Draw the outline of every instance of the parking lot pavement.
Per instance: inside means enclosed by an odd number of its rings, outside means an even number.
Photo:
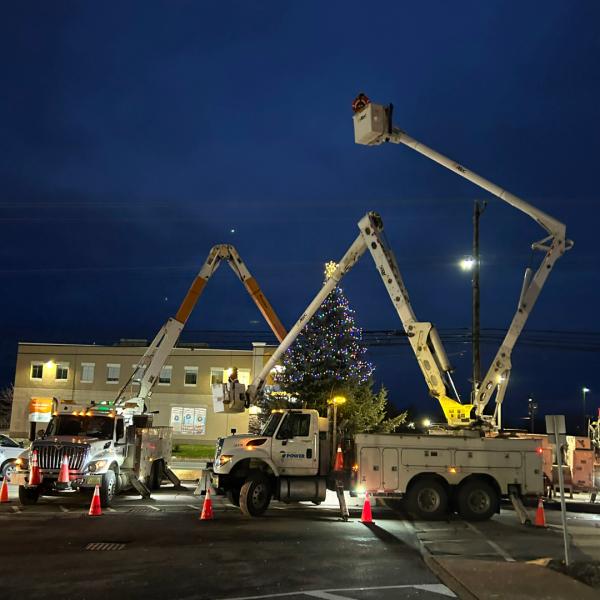
[[[342,600],[455,597],[426,567],[417,548],[376,525],[368,527],[356,520],[342,523],[334,506],[291,505],[287,508],[275,502],[264,518],[248,519],[221,498],[214,498],[215,520],[199,521],[201,499],[192,495],[192,487],[182,493],[165,487],[149,501],[133,496],[118,497],[112,510],[99,517],[87,517],[87,499],[77,496],[65,498],[44,498],[38,505],[18,508],[15,503],[0,506],[0,526],[2,533],[0,564],[4,573],[10,573],[3,581],[2,598],[107,598],[170,598],[193,599],[274,598]],[[376,508],[374,517],[383,519],[390,513]]]

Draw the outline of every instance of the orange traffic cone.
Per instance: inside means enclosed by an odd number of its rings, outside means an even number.
[[[367,524],[373,523],[371,507],[370,499],[367,491],[365,499],[363,506],[361,518],[361,522]]]
[[[342,471],[344,468],[343,454],[340,446],[338,446],[335,460],[334,471]]]
[[[69,467],[69,463],[68,456],[65,454],[62,461],[58,477],[58,484],[70,484]]]
[[[9,502],[8,489],[7,479],[8,478],[4,477],[1,488],[0,489],[0,503],[7,503]]]
[[[210,488],[207,488],[202,510],[200,520],[210,520],[214,518],[213,512],[212,501],[210,497]]]
[[[30,470],[28,484],[31,486],[36,486],[41,484],[42,480],[40,469],[38,465],[37,455],[37,451],[35,449],[32,453]]]
[[[539,500],[534,523],[536,527],[546,527],[545,514],[542,498],[540,496]]]
[[[102,516],[102,511],[101,507],[100,496],[99,485],[96,485],[92,499],[89,511],[89,516]]]

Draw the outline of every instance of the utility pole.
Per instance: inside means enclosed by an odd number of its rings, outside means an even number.
[[[473,388],[473,399],[476,396],[481,379],[480,338],[480,262],[479,239],[479,224],[480,218],[484,211],[487,203],[484,201],[475,200],[473,211],[473,237],[472,256],[473,260],[472,279],[472,346],[473,368],[472,374]]]
[[[535,417],[538,407],[538,405],[531,396],[528,399],[528,412],[530,420],[530,432],[534,434],[535,421]]]

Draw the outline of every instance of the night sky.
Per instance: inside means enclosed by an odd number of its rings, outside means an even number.
[[[394,102],[396,126],[565,222],[576,247],[558,262],[527,326],[531,330],[598,332],[598,156],[600,152],[600,4],[594,1],[498,2],[148,2],[98,3],[76,1],[3,3],[0,43],[2,70],[0,101],[0,278],[0,386],[13,378],[17,341],[103,343],[127,337],[150,338],[177,307],[213,243],[235,244],[286,326],[290,327],[321,285],[323,262],[340,258],[357,234],[356,222],[370,209],[381,213],[419,319],[432,321],[441,329],[470,327],[470,279],[456,265],[470,251],[472,202],[477,198],[491,201],[482,219],[482,327],[506,328],[515,310],[524,268],[531,262],[530,243],[545,233],[526,216],[410,150],[401,146],[364,147],[353,144],[351,100],[361,90],[380,103]],[[527,396],[533,394],[543,412],[581,413],[581,386],[590,386],[589,406],[600,406],[596,352],[517,346],[505,409],[517,424],[526,413]],[[190,330],[221,329],[265,331],[265,323],[233,274],[223,266],[207,289],[188,325]],[[378,382],[387,385],[393,404],[425,413],[435,409],[409,349],[396,347],[370,351]],[[400,329],[400,323],[368,256],[342,285],[364,329]],[[468,345],[448,347],[460,389],[466,396],[471,357]],[[485,345],[485,367],[496,348]]]

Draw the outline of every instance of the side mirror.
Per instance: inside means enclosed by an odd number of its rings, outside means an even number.
[[[24,444],[21,440],[21,442],[19,442],[19,446],[22,448],[24,448]]]

